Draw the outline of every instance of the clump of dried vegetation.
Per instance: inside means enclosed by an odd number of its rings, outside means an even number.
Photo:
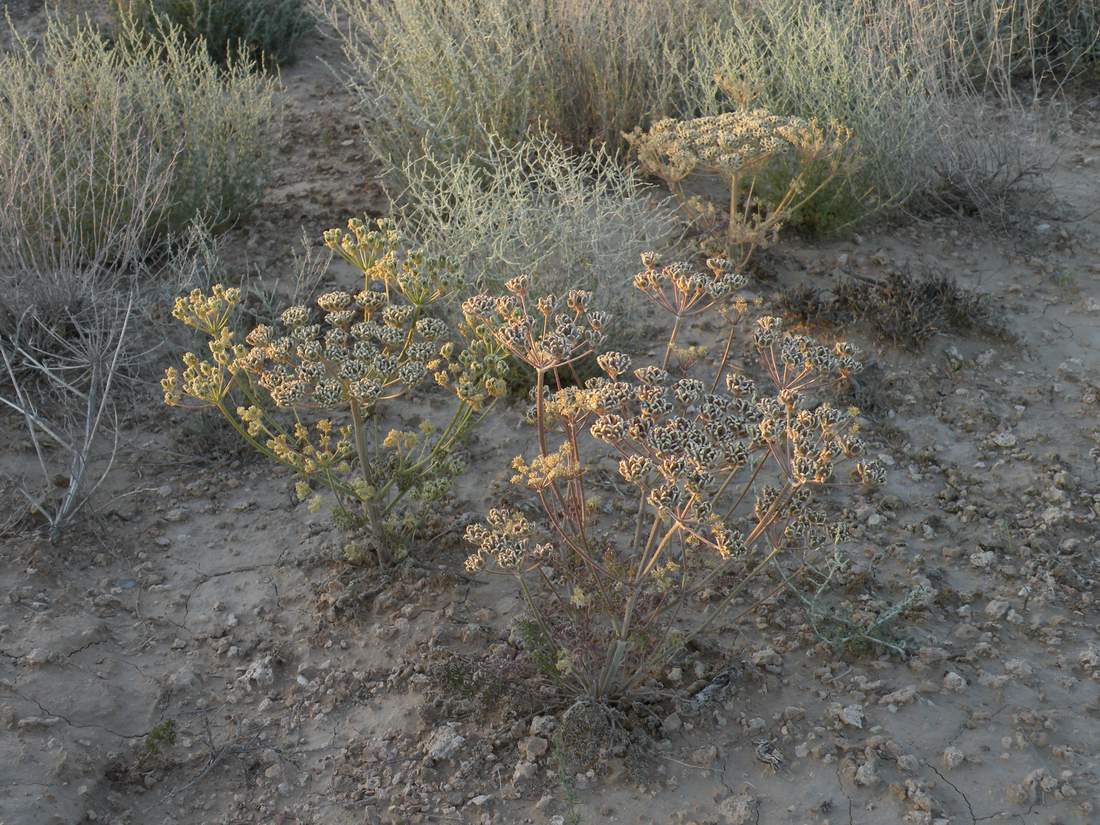
[[[55,269],[72,260],[113,268],[134,245],[147,246],[184,232],[197,217],[213,228],[224,226],[248,213],[258,201],[270,171],[272,145],[278,123],[274,81],[252,73],[248,62],[234,59],[222,70],[211,64],[201,49],[188,44],[179,29],[167,26],[153,40],[127,22],[110,38],[92,26],[52,20],[37,47],[19,38],[13,51],[0,57],[0,97],[7,101],[0,111],[0,258],[43,271]]]
[[[1003,317],[987,296],[962,287],[953,279],[945,275],[927,273],[920,275],[893,269],[881,279],[847,278],[837,284],[827,294],[807,284],[786,288],[776,295],[775,304],[784,315],[803,323],[844,327],[857,326],[889,344],[915,350],[923,348],[934,335],[945,332],[974,333],[995,337],[1008,336]]]
[[[662,119],[723,115],[738,103],[713,83],[716,75],[754,92],[756,105],[775,115],[844,124],[858,139],[860,163],[831,178],[828,164],[806,184],[818,193],[793,213],[792,222],[818,231],[835,231],[882,210],[907,204],[942,209],[941,197],[983,211],[991,202],[985,190],[1019,187],[1037,160],[1025,125],[1015,116],[999,128],[973,129],[973,116],[990,98],[1011,112],[1034,99],[1045,84],[1080,72],[1097,54],[1098,14],[1092,5],[1049,0],[888,3],[864,0],[841,4],[770,0],[749,4],[727,0],[704,0],[687,6],[667,0],[555,0],[545,3],[502,0],[437,3],[432,0],[327,0],[325,7],[343,39],[367,141],[402,191],[404,161],[424,155],[481,159],[486,174],[493,174],[486,154],[492,139],[521,144],[537,122],[569,146],[621,148],[622,134],[637,127],[646,130]]]
[[[215,64],[225,66],[242,59],[270,67],[291,63],[295,60],[301,39],[315,28],[315,21],[306,0],[112,0],[117,20],[133,19],[155,38],[166,25],[177,27],[190,41],[202,44]]]
[[[782,330],[779,318],[758,318],[750,341],[766,379],[758,383],[731,359],[732,346],[708,373],[702,361],[673,367],[672,355],[686,324],[724,304],[739,313],[748,309],[736,296],[746,279],[730,270],[728,261],[712,258],[705,273],[682,264],[660,266],[648,255],[634,286],[673,317],[661,364],[632,369],[632,357],[620,351],[602,352],[596,357],[603,374],[578,387],[563,384],[562,375],[576,361],[599,353],[606,318],[588,308],[589,294],[575,290],[564,296],[534,295],[523,277],[509,282],[507,295],[478,295],[464,302],[464,313],[490,329],[500,345],[536,371],[532,420],[537,453],[515,458],[513,482],[534,492],[545,516],[540,524],[513,508],[491,509],[485,522],[467,528],[467,540],[475,547],[466,567],[474,572],[489,563],[515,576],[543,638],[552,648],[557,676],[564,690],[597,701],[613,701],[644,690],[654,670],[692,639],[714,625],[761,573],[789,558],[804,561],[845,539],[844,523],[815,493],[837,481],[834,464],[851,458],[858,481],[869,484],[881,478],[882,468],[863,458],[854,411],[836,409],[816,398],[821,384],[859,369],[849,346],[827,347]],[[626,486],[617,505],[605,512],[592,506],[589,477],[604,454],[618,459],[618,472]],[[623,514],[632,514],[633,529],[622,530]]]
[[[0,226],[0,403],[25,425],[36,468],[17,481],[28,516],[44,525],[55,542],[82,512],[114,464],[120,416],[143,350],[157,335],[146,320],[172,255],[187,254],[181,238],[196,221],[215,228],[245,215],[258,199],[269,171],[271,145],[278,120],[272,80],[252,75],[246,62],[234,58],[221,70],[210,63],[203,49],[188,44],[178,29],[164,26],[153,40],[129,23],[109,37],[89,24],[52,18],[35,44],[13,32],[13,45],[0,60]]]

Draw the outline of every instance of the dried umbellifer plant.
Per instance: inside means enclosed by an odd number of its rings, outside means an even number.
[[[241,297],[238,289],[215,286],[209,295],[197,290],[176,302],[174,317],[208,336],[209,359],[185,352],[183,372],[171,367],[162,382],[166,404],[215,408],[250,445],[299,474],[297,493],[314,508],[322,506],[317,487],[332,492],[338,522],[354,531],[362,528],[380,567],[388,566],[406,550],[426,505],[441,498],[463,466],[456,452],[464,433],[505,391],[506,357],[490,338],[473,328],[460,328],[465,347],[458,348],[447,323],[429,314],[432,306],[453,294],[461,281],[444,262],[412,251],[400,256],[398,235],[383,222],[375,230],[353,218],[347,232],[332,230],[324,235],[326,244],[364,274],[364,288],[357,292],[331,291],[316,298],[320,313],[298,304],[282,311],[278,325],[257,325],[240,344],[234,340],[230,318]],[[457,396],[449,421],[441,427],[424,418],[415,430],[385,429],[386,407],[396,399],[409,395],[432,378]]]
[[[745,268],[755,251],[774,244],[783,225],[837,176],[853,172],[856,164],[855,143],[851,130],[837,122],[820,123],[814,119],[779,116],[762,109],[748,107],[752,96],[731,88],[728,93],[741,103],[735,111],[687,120],[668,118],[655,122],[647,132],[638,128],[624,136],[636,153],[641,166],[664,181],[689,215],[714,237],[738,270]],[[725,209],[698,196],[691,196],[684,189],[685,180],[695,174],[718,177],[728,186],[729,198]]]
[[[509,295],[472,297],[463,304],[466,316],[490,329],[502,347],[536,371],[535,403],[528,415],[536,430],[537,453],[515,459],[513,482],[535,492],[546,519],[539,525],[517,510],[499,508],[466,531],[474,550],[466,565],[473,572],[488,563],[516,577],[545,645],[554,651],[556,670],[567,690],[605,703],[638,693],[652,673],[689,640],[707,631],[763,571],[785,554],[801,557],[843,540],[846,527],[817,500],[820,488],[838,484],[834,465],[851,458],[858,481],[874,482],[882,468],[864,460],[854,411],[814,402],[816,387],[860,368],[849,345],[822,346],[803,336],[784,332],[777,317],[758,319],[750,341],[770,386],[755,381],[732,363],[730,344],[709,375],[701,358],[671,375],[667,365],[684,321],[710,311],[742,312],[748,307],[736,294],[746,281],[724,260],[710,259],[706,273],[681,264],[659,267],[649,254],[634,286],[675,316],[662,364],[632,369],[632,358],[621,352],[602,352],[596,359],[604,375],[578,386],[565,384],[565,374],[577,360],[598,353],[606,317],[588,309],[587,293],[533,297],[524,278],[508,282]],[[611,456],[628,491],[619,509],[589,506],[597,466]]]

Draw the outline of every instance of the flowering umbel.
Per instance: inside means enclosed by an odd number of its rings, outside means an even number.
[[[314,483],[329,488],[336,497],[337,511],[347,524],[366,522],[380,562],[392,555],[389,545],[397,542],[414,521],[407,502],[438,499],[462,465],[452,453],[475,416],[504,394],[505,357],[493,340],[463,326],[464,346],[452,339],[450,325],[429,313],[433,304],[455,291],[461,281],[443,262],[414,251],[401,255],[396,234],[384,222],[371,229],[352,219],[347,233],[335,229],[325,233],[326,243],[361,270],[364,280],[359,291],[333,290],[318,296],[312,306],[301,304],[285,308],[274,321],[254,327],[238,344],[230,322],[241,297],[238,289],[215,286],[209,295],[197,290],[176,300],[173,317],[207,336],[208,359],[191,352],[183,354],[183,370],[168,368],[162,383],[166,403],[178,406],[213,406],[247,440],[270,457],[299,473],[299,496],[306,499]],[[457,401],[450,424],[438,429],[426,421],[413,433],[394,431],[384,439],[371,438],[387,403],[434,383],[450,388]],[[284,423],[278,412],[292,413],[293,423]],[[321,415],[312,425],[305,418]]]

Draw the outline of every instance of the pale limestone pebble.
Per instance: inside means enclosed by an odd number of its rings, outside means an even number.
[[[1004,665],[1006,672],[1012,676],[1023,679],[1029,677],[1034,674],[1034,669],[1032,665],[1024,660],[1018,658],[1014,658],[1005,661]]]
[[[455,723],[449,722],[436,728],[429,737],[424,746],[425,754],[430,761],[440,761],[450,759],[465,743],[465,738],[458,733]]]
[[[1004,600],[994,599],[987,604],[984,611],[986,615],[993,620],[1003,619],[1011,608],[1010,603]]]
[[[910,685],[887,694],[879,699],[879,704],[883,705],[898,706],[907,705],[913,702],[918,694],[916,685]]]
[[[865,717],[863,707],[857,704],[841,707],[837,705],[837,710],[834,716],[841,722],[851,727],[862,729]]]
[[[946,769],[952,770],[960,766],[964,763],[966,758],[964,753],[957,747],[952,746],[945,749],[942,755],[943,764]]]
[[[257,659],[250,664],[236,682],[243,686],[249,691],[271,687],[274,682],[274,673],[272,657],[268,655]]]
[[[547,737],[552,733],[556,727],[556,718],[550,715],[535,715],[531,721],[528,730],[529,735]]]
[[[868,787],[875,787],[880,784],[882,780],[877,771],[877,759],[871,758],[859,765],[856,770],[854,776],[854,780],[857,785]]]
[[[521,740],[518,747],[521,754],[525,755],[529,761],[535,762],[549,751],[549,741],[542,737],[534,736],[530,736]]]
[[[748,825],[757,821],[758,811],[758,802],[754,797],[746,793],[742,793],[728,797],[720,802],[718,806],[719,813],[723,818],[726,825]]]
[[[968,687],[968,683],[966,679],[956,672],[951,671],[944,675],[943,684],[944,689],[953,693],[961,693]]]
[[[1086,650],[1081,652],[1078,657],[1078,662],[1083,669],[1087,671],[1094,678],[1100,678],[1100,650],[1095,643],[1090,642]]]

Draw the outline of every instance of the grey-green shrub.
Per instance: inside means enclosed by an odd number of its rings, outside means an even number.
[[[998,90],[1005,60],[1019,68],[1024,59],[1038,59],[1046,19],[1035,10],[1079,4],[1074,31],[1087,27],[1093,0],[755,0],[539,0],[323,0],[343,39],[367,142],[399,185],[405,161],[428,148],[436,157],[485,155],[487,133],[515,144],[538,122],[568,144],[584,149],[592,142],[618,148],[622,132],[664,116],[682,118],[717,113],[736,105],[716,84],[715,75],[739,77],[758,94],[757,103],[775,114],[838,119],[854,131],[865,159],[857,174],[832,184],[797,214],[794,222],[825,231],[843,227],[879,210],[934,192],[941,184],[936,166],[944,151],[951,153],[956,120],[964,117],[969,150],[973,150],[972,105],[988,90]],[[1006,133],[991,125],[990,140],[1004,142]]]
[[[118,249],[148,248],[185,229],[198,217],[212,227],[225,226],[256,206],[268,178],[278,122],[274,80],[252,73],[248,62],[232,60],[223,71],[212,64],[202,49],[187,42],[177,28],[164,28],[154,42],[130,24],[123,27],[112,42],[88,26],[69,26],[53,20],[36,48],[18,38],[13,52],[0,57],[0,205],[0,264],[19,262],[44,270],[111,262]]]
[[[676,241],[679,222],[665,195],[601,148],[589,153],[574,152],[548,132],[538,130],[521,143],[511,143],[496,135],[488,135],[485,155],[448,156],[429,153],[405,163],[401,171],[408,184],[397,201],[394,217],[399,231],[432,254],[447,257],[480,289],[499,289],[506,280],[520,274],[529,274],[539,290],[562,294],[573,287],[593,290],[600,309],[621,310],[643,251],[666,248]]]
[[[315,20],[305,0],[113,0],[121,14],[133,14],[142,25],[153,34],[166,22],[178,27],[188,39],[204,43],[212,60],[222,66],[232,59],[242,57],[264,65],[288,64],[296,58],[301,39],[315,28]]]
[[[352,70],[366,138],[377,155],[396,169],[425,144],[433,153],[461,155],[484,150],[488,133],[512,142],[522,140],[533,123],[540,122],[566,142],[583,147],[591,141],[617,144],[621,133],[659,114],[679,114],[685,93],[677,86],[684,73],[672,70],[678,62],[688,60],[691,46],[719,16],[725,0],[701,0],[686,5],[675,0],[396,0],[327,0],[328,14],[341,33]]]

